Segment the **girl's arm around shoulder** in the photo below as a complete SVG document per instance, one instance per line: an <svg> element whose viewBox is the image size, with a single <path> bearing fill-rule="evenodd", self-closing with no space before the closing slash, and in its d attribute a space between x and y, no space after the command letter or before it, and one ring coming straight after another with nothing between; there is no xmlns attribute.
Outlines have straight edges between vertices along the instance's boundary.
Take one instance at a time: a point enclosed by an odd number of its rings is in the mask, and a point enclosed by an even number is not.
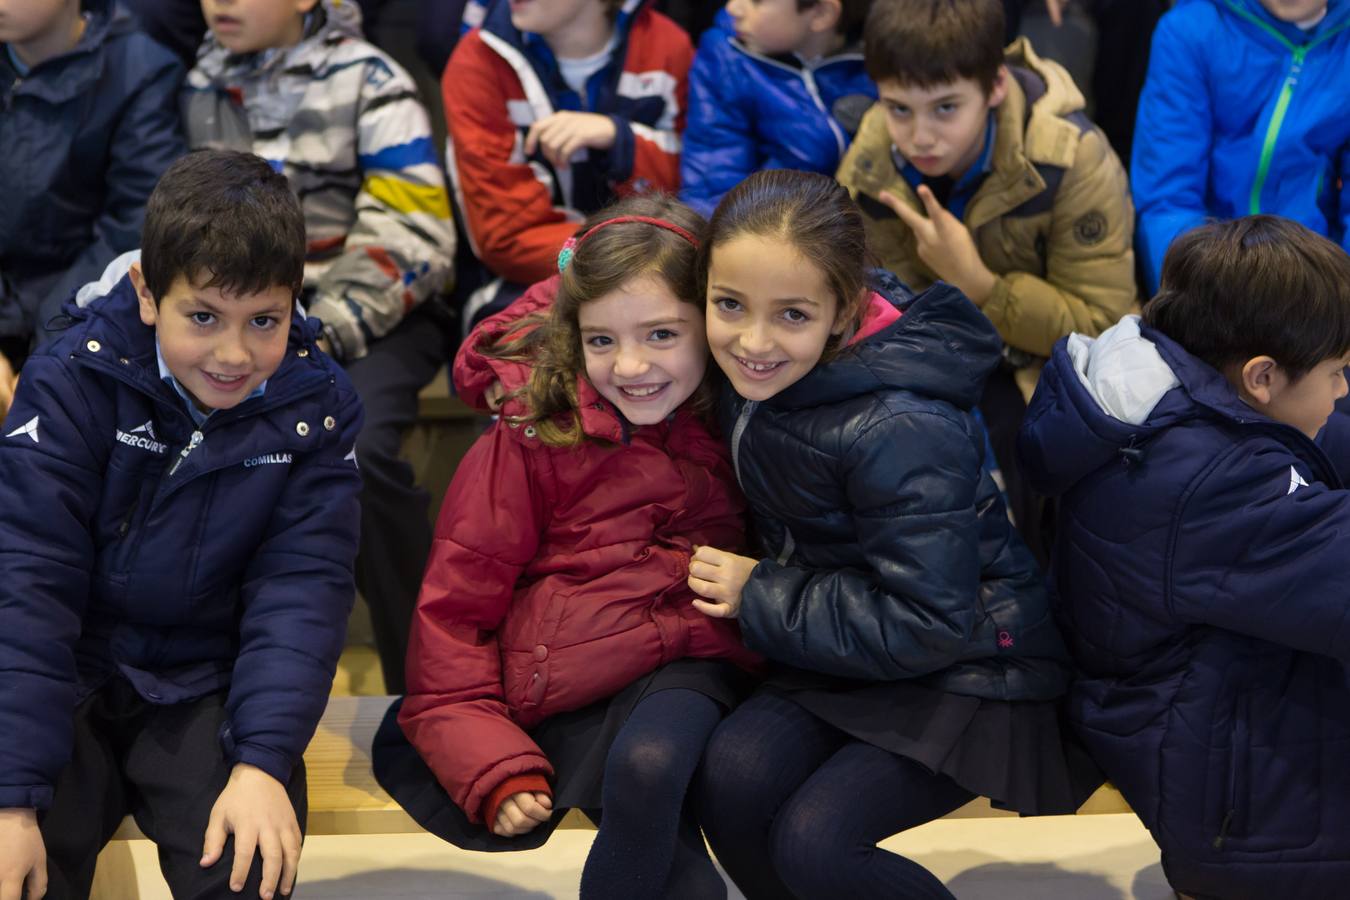
<svg viewBox="0 0 1350 900"><path fill-rule="evenodd" d="M1350 490L1330 488L1315 478L1312 469L1277 440L1247 439L1216 458L1183 492L1172 527L1172 548L1166 568L1167 603L1174 615L1184 622L1221 627L1298 649L1350 661L1350 604L1347 600L1345 571L1346 543L1350 535Z"/></svg>
<svg viewBox="0 0 1350 900"><path fill-rule="evenodd" d="M964 416L940 403L883 416L856 436L837 462L859 552L867 568L809 569L767 560L760 562L746 584L740 616L748 645L780 661L803 668L853 678L885 680L918 676L947 667L962 654L975 624L981 569L977 492L982 475L980 442Z"/></svg>
<svg viewBox="0 0 1350 900"><path fill-rule="evenodd" d="M504 694L502 662L496 633L508 613L518 578L535 556L551 514L551 461L547 452L526 444L500 421L474 445L459 466L443 504L411 629L407 665L408 694L398 717L401 727L450 795L472 821L483 821L491 804L501 805L498 787L515 776L553 774L544 753L512 719Z"/></svg>

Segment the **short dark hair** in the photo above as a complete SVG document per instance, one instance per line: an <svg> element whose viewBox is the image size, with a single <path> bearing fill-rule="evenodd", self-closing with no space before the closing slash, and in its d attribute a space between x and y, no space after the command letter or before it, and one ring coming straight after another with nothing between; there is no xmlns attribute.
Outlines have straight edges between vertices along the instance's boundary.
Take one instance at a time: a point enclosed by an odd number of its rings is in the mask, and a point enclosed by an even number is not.
<svg viewBox="0 0 1350 900"><path fill-rule="evenodd" d="M1005 23L1002 0L874 0L864 28L864 60L867 73L875 82L894 81L906 86L930 88L968 78L978 82L986 96L991 93L1000 67L1004 62L1003 46Z"/></svg>
<svg viewBox="0 0 1350 900"><path fill-rule="evenodd" d="M855 41L862 37L863 24L867 17L869 6L871 0L839 0L841 7L840 17L836 25L836 32L845 37L847 41ZM821 0L796 0L796 8L799 14L815 6Z"/></svg>
<svg viewBox="0 0 1350 900"><path fill-rule="evenodd" d="M848 340L861 323L867 286L867 270L871 261L862 214L847 192L835 179L822 174L793 170L773 169L753 173L728 192L718 204L709 223L708 235L699 251L700 292L705 294L712 253L716 247L743 235L772 238L792 248L819 269L837 302L836 312L845 320L844 333L830 338L822 358L829 361Z"/></svg>
<svg viewBox="0 0 1350 900"><path fill-rule="evenodd" d="M306 247L304 215L287 179L255 154L228 150L197 150L178 159L162 176L148 200L142 235L142 269L147 286L157 304L180 274L198 288L215 287L228 294L255 294L280 285L297 295L302 287Z"/></svg>
<svg viewBox="0 0 1350 900"><path fill-rule="evenodd" d="M1260 356L1271 356L1295 381L1325 360L1350 354L1350 257L1338 245L1291 220L1269 215L1258 215L1202 225L1178 237L1166 251L1159 293L1143 309L1143 321L1179 343L1184 349L1218 370Z"/></svg>

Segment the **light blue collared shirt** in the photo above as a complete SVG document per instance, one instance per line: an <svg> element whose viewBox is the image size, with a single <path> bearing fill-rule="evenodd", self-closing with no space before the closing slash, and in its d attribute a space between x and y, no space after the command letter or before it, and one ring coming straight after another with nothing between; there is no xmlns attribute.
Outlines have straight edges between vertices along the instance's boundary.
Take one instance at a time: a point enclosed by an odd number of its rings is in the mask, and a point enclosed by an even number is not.
<svg viewBox="0 0 1350 900"><path fill-rule="evenodd" d="M212 412L202 412L187 392L169 370L162 354L158 337L156 337L155 343L159 374L162 380L169 384L183 400L187 410L197 428L201 428ZM245 398L246 401L263 395L268 381L266 379Z"/></svg>

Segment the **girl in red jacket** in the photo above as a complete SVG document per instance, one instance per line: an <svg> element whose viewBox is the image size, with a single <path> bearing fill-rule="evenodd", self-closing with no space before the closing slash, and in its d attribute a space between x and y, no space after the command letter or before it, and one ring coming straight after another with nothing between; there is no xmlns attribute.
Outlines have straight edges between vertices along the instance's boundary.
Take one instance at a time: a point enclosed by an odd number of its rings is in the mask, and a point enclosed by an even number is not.
<svg viewBox="0 0 1350 900"><path fill-rule="evenodd" d="M408 694L388 715L375 746L375 770L382 784L426 829L463 848L497 850L540 846L566 807L604 812L582 879L582 897L725 896L725 887L711 863L684 797L709 735L744 688L742 669L755 665L732 622L700 615L685 579L695 545L743 545L743 508L724 445L708 431L707 343L695 266L702 219L672 199L629 198L594 217L560 254L561 275L530 289L550 313L523 319L477 356L507 391L500 420L468 451L446 496L412 628L407 666Z"/></svg>

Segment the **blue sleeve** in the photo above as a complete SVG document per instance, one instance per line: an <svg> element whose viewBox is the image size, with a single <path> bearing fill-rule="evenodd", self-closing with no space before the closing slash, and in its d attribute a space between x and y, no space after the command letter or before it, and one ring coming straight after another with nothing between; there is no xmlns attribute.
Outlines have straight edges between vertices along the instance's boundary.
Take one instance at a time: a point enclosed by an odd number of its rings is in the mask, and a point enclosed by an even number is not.
<svg viewBox="0 0 1350 900"><path fill-rule="evenodd" d="M1204 57L1203 35L1195 35L1186 29L1185 9L1163 16L1154 35L1147 77L1140 99L1131 158L1131 184L1137 215L1137 245L1149 295L1157 292L1164 254L1176 236L1202 223L1208 214L1205 199L1210 167L1212 110Z"/></svg>
<svg viewBox="0 0 1350 900"><path fill-rule="evenodd" d="M77 686L76 649L88 596L95 549L90 524L98 507L108 450L91 443L91 435L112 431L95 427L99 403L89 401L60 359L43 353L28 359L11 409L0 430L0 736L0 807L49 807L57 777L71 755Z"/></svg>
<svg viewBox="0 0 1350 900"><path fill-rule="evenodd" d="M336 439L306 457L295 459L287 486L273 512L267 534L245 572L241 592L240 648L227 701L231 729L226 743L234 762L251 763L285 783L309 742L325 709L338 659L345 641L347 619L355 597L354 562L358 546L360 477L354 447L363 418L360 402L341 374L344 398L337 413Z"/></svg>
<svg viewBox="0 0 1350 900"><path fill-rule="evenodd" d="M982 476L982 449L976 439L952 418L933 412L912 412L891 417L860 435L844 458L843 475L859 544L869 569L811 569L764 560L757 565L743 591L740 621L746 645L773 659L808 670L857 679L888 680L919 676L954 665L966 649L976 625L981 572L978 490Z"/></svg>
<svg viewBox="0 0 1350 900"><path fill-rule="evenodd" d="M1350 141L1340 151L1337 176L1339 180L1340 187L1338 207L1340 216L1341 245L1350 254Z"/></svg>
<svg viewBox="0 0 1350 900"><path fill-rule="evenodd" d="M93 242L84 248L40 303L36 334L41 342L55 336L46 332L46 325L74 291L87 282L98 280L107 264L120 254L139 247L146 203L158 180L171 163L186 152L177 97L184 75L183 67L169 51L139 34L127 42L119 57L109 62L131 71L109 74L136 80L112 134L107 136L110 152L102 208L92 230Z"/></svg>
<svg viewBox="0 0 1350 900"><path fill-rule="evenodd" d="M689 75L688 117L681 156L681 199L703 215L708 216L724 194L759 167L751 105L742 93L745 75L731 68L736 52L728 43L730 36L724 29L714 27L703 35Z"/></svg>

